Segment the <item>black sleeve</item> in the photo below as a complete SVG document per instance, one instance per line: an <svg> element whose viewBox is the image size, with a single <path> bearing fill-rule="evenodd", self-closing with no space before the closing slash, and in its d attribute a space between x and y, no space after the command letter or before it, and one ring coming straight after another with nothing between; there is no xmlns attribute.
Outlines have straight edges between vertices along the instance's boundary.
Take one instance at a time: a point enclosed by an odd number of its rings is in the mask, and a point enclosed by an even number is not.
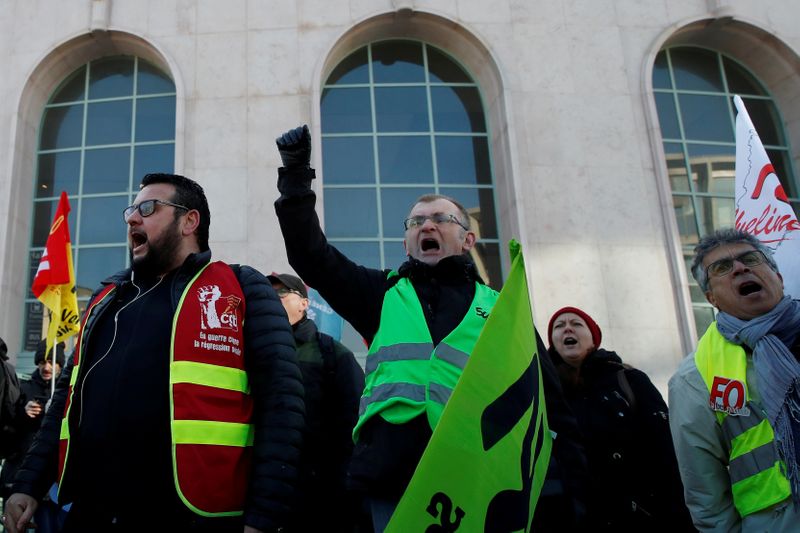
<svg viewBox="0 0 800 533"><path fill-rule="evenodd" d="M306 178L307 187L297 187L297 181L304 181L300 172L314 174L312 169L296 171L280 168L278 189L283 193L274 204L284 239L290 265L307 284L317 290L333 309L352 325L364 338L371 340L377 331L386 285L386 272L357 265L329 244L321 229L319 219L315 210L316 195L310 188L310 178Z"/></svg>
<svg viewBox="0 0 800 533"><path fill-rule="evenodd" d="M551 358L537 331L537 349L540 356L549 428L555 433L550 463L544 488L534 515L534 529L544 531L586 531L589 478L588 465L584 447L583 437L578 427L577 422L564 396L558 375Z"/></svg>
<svg viewBox="0 0 800 533"><path fill-rule="evenodd" d="M241 266L238 277L244 293L246 310L244 324L245 362L254 403L253 421L255 426L252 469L244 518L246 524L265 531L273 531L285 525L290 508L297 471L304 419L303 386L295 351L294 339L283 307L265 276L251 267Z"/></svg>
<svg viewBox="0 0 800 533"><path fill-rule="evenodd" d="M680 476L669 424L668 408L660 393L645 373L636 369L625 370L625 375L636 398L635 417L639 443L638 447L646 451L645 456L648 472L647 477L652 480L651 491L654 495L653 500L660 506L653 510L660 520L672 531L695 531L688 509L685 504L683 487Z"/></svg>
<svg viewBox="0 0 800 533"><path fill-rule="evenodd" d="M57 477L59 445L61 425L69 388L70 379L73 369L74 358L69 357L65 367L57 379L55 395L38 431L14 479L12 491L27 494L39 500L45 495Z"/></svg>
<svg viewBox="0 0 800 533"><path fill-rule="evenodd" d="M346 459L352 451L353 446L352 433L358 418L360 399L364 389L365 381L364 371L356 360L352 352L340 343L335 342L335 348L337 364L335 376L335 387L338 405L341 405L341 422L338 426L341 432L337 437L337 442L341 442L341 452Z"/></svg>

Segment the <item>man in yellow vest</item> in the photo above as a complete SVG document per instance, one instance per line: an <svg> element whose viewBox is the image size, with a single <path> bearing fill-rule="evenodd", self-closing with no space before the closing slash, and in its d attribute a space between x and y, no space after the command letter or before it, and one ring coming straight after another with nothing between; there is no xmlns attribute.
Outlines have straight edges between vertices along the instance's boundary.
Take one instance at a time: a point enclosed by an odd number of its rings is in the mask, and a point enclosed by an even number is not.
<svg viewBox="0 0 800 533"><path fill-rule="evenodd" d="M284 167L279 170L278 186L281 196L275 204L291 267L367 340L369 348L365 367L365 386L354 434L355 446L348 475L350 488L367 495L375 531L383 531L407 486L497 298L498 293L484 284L470 255L477 240L465 208L454 198L435 194L423 195L413 204L404 222L404 244L408 259L396 270L379 270L354 263L326 241L314 208L316 197L310 185L316 174L310 166L311 140L307 126L288 131L276 141ZM585 458L575 440L577 426L563 399L552 364L540 342L549 427L558 434L553 453L565 459L560 464L564 482L554 480L554 491L566 507L559 519L563 530L571 530L571 520L582 513L580 492L585 473Z"/></svg>
<svg viewBox="0 0 800 533"><path fill-rule="evenodd" d="M751 235L735 229L723 229L703 238L695 248L692 272L707 300L720 312L699 341L696 352L685 359L669 382L670 424L688 506L696 527L702 531L797 531L800 526L800 454L800 302L784 294L782 277L769 249Z"/></svg>
<svg viewBox="0 0 800 533"><path fill-rule="evenodd" d="M40 499L55 480L59 482L58 504L71 504L64 532L132 532L136 531L233 532L280 531L286 524L303 425L303 391L291 330L281 303L265 276L252 268L211 261L209 242L210 210L202 187L191 179L171 174L147 174L133 203L121 213L127 228L131 267L108 278L88 302L76 348L58 383L56 393L38 435L18 471L4 517L8 532L24 531Z"/></svg>

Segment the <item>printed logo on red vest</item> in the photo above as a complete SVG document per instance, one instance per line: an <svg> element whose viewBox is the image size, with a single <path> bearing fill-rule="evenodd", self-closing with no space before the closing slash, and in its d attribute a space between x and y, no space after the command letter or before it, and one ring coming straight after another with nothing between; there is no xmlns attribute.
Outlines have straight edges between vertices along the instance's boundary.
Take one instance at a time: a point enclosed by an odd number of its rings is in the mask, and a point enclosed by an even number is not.
<svg viewBox="0 0 800 533"><path fill-rule="evenodd" d="M723 412L735 416L748 416L751 410L745 405L746 397L746 385L741 381L715 375L711 388L709 400L709 405L713 410Z"/></svg>
<svg viewBox="0 0 800 533"><path fill-rule="evenodd" d="M238 331L238 319L236 314L236 310L241 302L239 297L232 295L223 297L218 285L208 285L199 288L197 292L199 301L201 305L201 330L218 329L228 329L234 331ZM218 309L224 305L223 311L219 314Z"/></svg>

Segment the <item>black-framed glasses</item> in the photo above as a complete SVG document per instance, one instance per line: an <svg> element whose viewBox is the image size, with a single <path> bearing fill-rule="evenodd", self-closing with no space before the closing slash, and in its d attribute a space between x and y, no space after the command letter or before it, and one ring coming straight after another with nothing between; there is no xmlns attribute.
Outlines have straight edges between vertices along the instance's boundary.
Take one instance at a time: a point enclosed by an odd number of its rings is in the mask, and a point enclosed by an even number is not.
<svg viewBox="0 0 800 533"><path fill-rule="evenodd" d="M293 289L283 288L274 289L276 293L281 299L293 293L296 294L302 298L306 298L298 291Z"/></svg>
<svg viewBox="0 0 800 533"><path fill-rule="evenodd" d="M167 201L155 199L151 199L126 207L123 211L123 218L126 223L129 218L137 209L142 217L147 217L153 214L155 210L156 204L166 205L181 209L188 211L190 210L188 207Z"/></svg>
<svg viewBox="0 0 800 533"><path fill-rule="evenodd" d="M455 215L442 213L436 213L432 215L419 215L408 218L404 220L404 225L405 231L416 227L420 227L424 224L426 220L430 220L435 224L452 223L457 224L465 230L469 229L462 223L461 223Z"/></svg>
<svg viewBox="0 0 800 533"><path fill-rule="evenodd" d="M706 267L706 278L715 277L720 277L728 274L733 270L734 262L736 261L749 268L757 266L765 262L767 257L759 250L750 250L731 258L723 258L712 263Z"/></svg>

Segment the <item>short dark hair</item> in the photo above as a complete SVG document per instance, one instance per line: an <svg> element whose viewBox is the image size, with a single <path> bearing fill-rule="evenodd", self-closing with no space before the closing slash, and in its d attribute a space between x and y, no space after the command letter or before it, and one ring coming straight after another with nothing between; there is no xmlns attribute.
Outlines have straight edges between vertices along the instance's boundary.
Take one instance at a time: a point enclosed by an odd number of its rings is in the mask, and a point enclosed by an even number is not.
<svg viewBox="0 0 800 533"><path fill-rule="evenodd" d="M748 244L752 246L757 250L763 253L770 268L777 273L779 272L778 266L773 257L772 250L761 242L751 234L739 229L731 228L722 228L709 235L704 236L694 248L694 256L691 267L692 274L702 290L704 292L708 291L708 281L703 263L706 256L714 249L722 245L744 244Z"/></svg>
<svg viewBox="0 0 800 533"><path fill-rule="evenodd" d="M418 198L411 207L411 210L417 203L430 203L439 200L445 200L451 202L458 208L462 219L461 221L464 227L469 230L471 225L469 215L465 207L457 200L449 196L438 194L424 194Z"/></svg>
<svg viewBox="0 0 800 533"><path fill-rule="evenodd" d="M209 250L208 244L210 223L210 209L203 188L196 182L186 177L180 175L164 173L150 173L145 175L141 182L140 188L153 184L163 183L175 186L175 195L168 201L196 210L200 213L200 220L197 232L198 245L201 251ZM179 210L175 211L175 219L184 214Z"/></svg>

